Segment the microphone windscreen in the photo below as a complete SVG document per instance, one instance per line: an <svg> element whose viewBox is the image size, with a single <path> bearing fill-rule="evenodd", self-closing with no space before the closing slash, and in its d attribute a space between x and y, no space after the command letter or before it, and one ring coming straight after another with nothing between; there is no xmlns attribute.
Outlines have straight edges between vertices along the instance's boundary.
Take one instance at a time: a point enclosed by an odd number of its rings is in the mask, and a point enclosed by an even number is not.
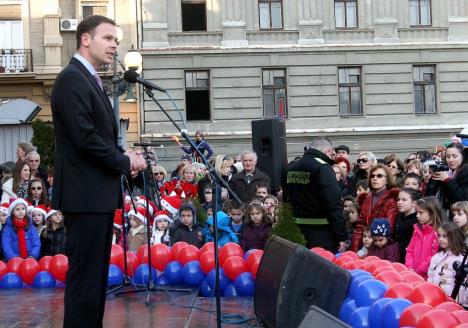
<svg viewBox="0 0 468 328"><path fill-rule="evenodd" d="M125 71L124 76L124 80L130 83L136 83L139 75L135 70L130 70L132 69Z"/></svg>

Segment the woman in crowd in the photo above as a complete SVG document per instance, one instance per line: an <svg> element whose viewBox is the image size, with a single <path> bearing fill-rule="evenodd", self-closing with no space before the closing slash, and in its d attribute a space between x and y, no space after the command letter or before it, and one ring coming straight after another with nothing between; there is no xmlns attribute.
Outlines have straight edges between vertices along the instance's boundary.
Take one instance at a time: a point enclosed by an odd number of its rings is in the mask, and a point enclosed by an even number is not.
<svg viewBox="0 0 468 328"><path fill-rule="evenodd" d="M403 186L404 172L404 165L402 161L394 154L390 154L384 158L384 162L393 176L395 182L397 186L401 188Z"/></svg>
<svg viewBox="0 0 468 328"><path fill-rule="evenodd" d="M43 182L40 178L34 178L29 181L29 190L28 194L27 201L34 206L42 205L49 206L49 201L47 191Z"/></svg>
<svg viewBox="0 0 468 328"><path fill-rule="evenodd" d="M375 155L371 152L361 152L358 156L356 161L357 165L357 170L356 174L354 174L350 180L350 188L354 196L356 193L356 186L359 181L363 180L368 179L369 173L372 168L377 164L377 159Z"/></svg>
<svg viewBox="0 0 468 328"><path fill-rule="evenodd" d="M161 193L161 197L170 196L178 196L182 198L198 198L198 190L197 185L195 180L197 172L197 170L194 165L190 164L186 164L182 169L182 179L173 179L170 181L165 183L160 189Z"/></svg>
<svg viewBox="0 0 468 328"><path fill-rule="evenodd" d="M17 159L16 163L22 162L26 161L26 155L30 152L34 150L34 146L29 142L19 142L17 145L16 153Z"/></svg>
<svg viewBox="0 0 468 328"><path fill-rule="evenodd" d="M13 176L7 180L2 184L2 189L3 191L1 201L0 203L9 203L11 199L18 198L22 198L26 199L28 194L28 188L30 177L30 167L28 163L24 162L18 162L13 171Z"/></svg>

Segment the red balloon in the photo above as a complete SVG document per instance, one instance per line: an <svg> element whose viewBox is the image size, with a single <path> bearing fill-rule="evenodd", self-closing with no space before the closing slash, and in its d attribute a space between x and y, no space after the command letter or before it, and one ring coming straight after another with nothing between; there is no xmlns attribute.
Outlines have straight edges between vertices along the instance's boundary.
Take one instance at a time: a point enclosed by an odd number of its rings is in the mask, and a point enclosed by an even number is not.
<svg viewBox="0 0 468 328"><path fill-rule="evenodd" d="M215 256L214 251L204 251L200 256L200 266L204 273L207 274L215 267Z"/></svg>
<svg viewBox="0 0 468 328"><path fill-rule="evenodd" d="M422 316L418 322L416 328L449 328L454 327L458 324L457 320L447 311L443 310L434 309L429 311L422 315Z"/></svg>
<svg viewBox="0 0 468 328"><path fill-rule="evenodd" d="M255 262L250 269L250 271L254 277L255 279L256 277L259 266L260 262Z"/></svg>
<svg viewBox="0 0 468 328"><path fill-rule="evenodd" d="M316 253L320 251L325 251L325 249L321 247L314 247L310 249L310 251Z"/></svg>
<svg viewBox="0 0 468 328"><path fill-rule="evenodd" d="M411 305L404 310L401 315L400 320L400 327L416 327L417 324L421 317L427 312L432 311L433 307L429 305L421 303L417 303Z"/></svg>
<svg viewBox="0 0 468 328"><path fill-rule="evenodd" d="M373 276L375 277L380 274L384 272L390 271L392 272L396 272L394 268L392 267L382 266L384 267L379 267L375 268L372 272Z"/></svg>
<svg viewBox="0 0 468 328"><path fill-rule="evenodd" d="M234 256L229 258L224 262L223 267L224 271L228 278L232 280L233 281L242 273L248 271L247 265L246 264L243 258L238 256Z"/></svg>
<svg viewBox="0 0 468 328"><path fill-rule="evenodd" d="M424 303L430 305L434 307L441 303L445 302L445 293L440 287L430 283L422 283L415 287L408 297L408 299L414 303Z"/></svg>
<svg viewBox="0 0 468 328"><path fill-rule="evenodd" d="M455 328L468 328L468 323L464 323L460 324L454 327Z"/></svg>
<svg viewBox="0 0 468 328"><path fill-rule="evenodd" d="M384 271L375 276L379 280L386 284L390 287L399 282L403 282L404 279L403 278L399 273L392 270L393 271Z"/></svg>
<svg viewBox="0 0 468 328"><path fill-rule="evenodd" d="M410 284L405 282L399 282L395 283L385 292L384 297L387 298L408 298L413 288L414 287Z"/></svg>
<svg viewBox="0 0 468 328"><path fill-rule="evenodd" d="M39 261L40 271L45 271L49 272L50 266L50 262L52 258L52 256L43 256Z"/></svg>
<svg viewBox="0 0 468 328"><path fill-rule="evenodd" d="M154 268L160 271L163 271L168 263L172 261L173 258L172 253L168 246L164 244L160 243L161 244L156 244L151 247L152 265Z"/></svg>
<svg viewBox="0 0 468 328"><path fill-rule="evenodd" d="M354 259L352 257L345 255L344 256L342 255L334 260L334 263L340 266L344 266L342 265L348 262L352 262Z"/></svg>
<svg viewBox="0 0 468 328"><path fill-rule="evenodd" d="M416 273L411 271L408 271L404 272L399 273L402 275L406 282L410 283L411 284L415 282L423 282L425 281L423 277L422 277Z"/></svg>
<svg viewBox="0 0 468 328"><path fill-rule="evenodd" d="M391 263L391 264L396 271L399 272L403 272L408 271L408 269L404 264L396 262L395 262Z"/></svg>
<svg viewBox="0 0 468 328"><path fill-rule="evenodd" d="M342 253L340 257L343 256L349 256L353 258L355 260L359 259L359 257L355 252L351 251L346 251Z"/></svg>
<svg viewBox="0 0 468 328"><path fill-rule="evenodd" d="M379 257L375 256L368 256L363 259L368 262L378 261L382 260Z"/></svg>
<svg viewBox="0 0 468 328"><path fill-rule="evenodd" d="M8 270L7 266L4 262L0 260L0 278L1 280L2 276L8 272Z"/></svg>
<svg viewBox="0 0 468 328"><path fill-rule="evenodd" d="M336 258L334 254L331 252L327 250L322 250L324 251L318 251L314 253L316 254L330 261L330 262L334 262Z"/></svg>
<svg viewBox="0 0 468 328"><path fill-rule="evenodd" d="M172 257L173 259L177 259L179 255L179 253L185 246L189 245L188 243L181 241L180 242L176 242L172 247L171 251L172 253Z"/></svg>
<svg viewBox="0 0 468 328"><path fill-rule="evenodd" d="M200 252L201 254L208 251L213 251L214 253L214 242L209 242L205 243L200 249Z"/></svg>
<svg viewBox="0 0 468 328"><path fill-rule="evenodd" d="M110 260L110 264L118 265L118 263L124 261L122 260L123 256L123 249L120 245L116 244L112 244L111 251Z"/></svg>
<svg viewBox="0 0 468 328"><path fill-rule="evenodd" d="M353 265L354 260L352 261L350 261L343 264L340 266L344 269L351 270L354 268Z"/></svg>
<svg viewBox="0 0 468 328"><path fill-rule="evenodd" d="M438 304L435 308L435 309L439 309L446 310L451 313L455 311L462 310L464 310L464 308L460 305L456 303L452 302L445 302Z"/></svg>
<svg viewBox="0 0 468 328"><path fill-rule="evenodd" d="M137 251L137 256L138 262L139 264L148 263L148 248L147 244L139 246L139 247Z"/></svg>
<svg viewBox="0 0 468 328"><path fill-rule="evenodd" d="M355 259L357 260L352 261L350 265L350 268L351 270L355 269L359 269L363 267L362 266L366 263L364 260L360 259Z"/></svg>
<svg viewBox="0 0 468 328"><path fill-rule="evenodd" d="M134 252L128 251L126 255L127 257L127 276L132 277L136 270L139 264L137 256ZM124 259L123 254L120 260L116 265L118 265L120 269L124 272Z"/></svg>
<svg viewBox="0 0 468 328"><path fill-rule="evenodd" d="M221 249L219 253L219 257L220 265L222 266L226 260L230 257L234 256L238 256L243 257L244 253L242 249L238 244L230 242L230 243L225 244Z"/></svg>
<svg viewBox="0 0 468 328"><path fill-rule="evenodd" d="M66 276L68 269L68 257L62 254L58 254L54 256L53 257L50 262L50 272L56 279L60 281L65 282Z"/></svg>
<svg viewBox="0 0 468 328"><path fill-rule="evenodd" d="M180 262L180 263L184 265L189 262L191 261L195 261L199 260L200 255L200 251L196 246L192 245L188 245L181 249L182 250L178 253L178 257L175 258L175 260Z"/></svg>
<svg viewBox="0 0 468 328"><path fill-rule="evenodd" d="M35 275L40 271L40 267L38 263L35 259L31 258L27 258L20 264L19 271L18 273L20 277L25 283L30 285L33 283Z"/></svg>
<svg viewBox="0 0 468 328"><path fill-rule="evenodd" d="M21 264L24 260L22 258L18 257L13 257L7 262L7 266L8 272L18 273L19 272L19 268Z"/></svg>
<svg viewBox="0 0 468 328"><path fill-rule="evenodd" d="M450 313L454 316L457 321L461 324L464 323L468 323L468 311L464 310L458 310Z"/></svg>
<svg viewBox="0 0 468 328"><path fill-rule="evenodd" d="M246 263L249 270L251 270L254 264L257 263L259 264L263 255L263 251L262 250L259 250L252 252L247 259Z"/></svg>

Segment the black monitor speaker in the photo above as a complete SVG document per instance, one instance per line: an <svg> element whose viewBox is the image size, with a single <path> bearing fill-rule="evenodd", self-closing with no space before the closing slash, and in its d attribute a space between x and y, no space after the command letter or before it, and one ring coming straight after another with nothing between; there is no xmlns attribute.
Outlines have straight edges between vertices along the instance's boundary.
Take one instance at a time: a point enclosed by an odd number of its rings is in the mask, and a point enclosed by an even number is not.
<svg viewBox="0 0 468 328"><path fill-rule="evenodd" d="M339 319L331 315L325 311L314 305L309 308L309 310L304 318L298 328L352 328L352 327Z"/></svg>
<svg viewBox="0 0 468 328"><path fill-rule="evenodd" d="M298 327L312 305L315 305L333 316L338 317L341 305L345 299L350 280L350 275L348 271L310 251L309 249L276 236L272 237L265 248L256 277L256 286L254 300L255 313L267 327Z"/></svg>

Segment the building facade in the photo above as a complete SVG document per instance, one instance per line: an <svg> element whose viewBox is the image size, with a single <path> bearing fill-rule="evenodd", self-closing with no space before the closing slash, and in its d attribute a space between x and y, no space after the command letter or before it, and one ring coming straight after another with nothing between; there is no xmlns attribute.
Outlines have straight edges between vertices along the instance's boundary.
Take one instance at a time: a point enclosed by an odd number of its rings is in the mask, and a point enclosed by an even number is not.
<svg viewBox="0 0 468 328"><path fill-rule="evenodd" d="M141 2L140 48L144 59L144 77L168 90L179 110L163 93L156 97L180 125L184 120L189 131L204 130L216 152L235 154L251 146L251 120L280 117L286 120L289 158L298 155L313 135L329 135L335 142L348 144L354 153L371 150L379 154L397 153L403 156L414 150L430 150L445 142L465 125L468 114L468 0L183 0L153 0ZM162 144L158 156L173 160L178 155L170 150L176 145L167 137L177 132L157 106L147 97L140 96L141 130L143 139Z"/></svg>

